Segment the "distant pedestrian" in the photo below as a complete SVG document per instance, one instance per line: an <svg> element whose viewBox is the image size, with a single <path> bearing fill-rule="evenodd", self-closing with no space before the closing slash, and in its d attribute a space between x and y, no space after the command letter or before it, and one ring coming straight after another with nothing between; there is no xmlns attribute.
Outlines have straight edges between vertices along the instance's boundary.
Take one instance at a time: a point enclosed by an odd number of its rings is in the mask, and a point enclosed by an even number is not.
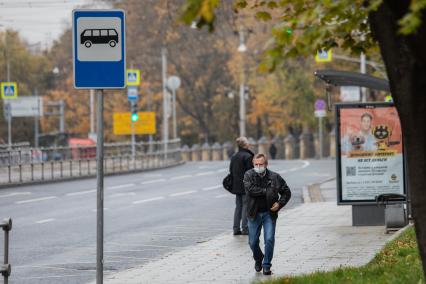
<svg viewBox="0 0 426 284"><path fill-rule="evenodd" d="M269 148L269 153L272 159L274 160L276 156L277 152L277 149L274 143L271 143L270 147Z"/></svg>
<svg viewBox="0 0 426 284"><path fill-rule="evenodd" d="M234 213L233 234L236 235L248 235L247 220L246 209L247 203L243 181L244 175L246 171L253 168L252 160L254 155L249 149L249 145L247 137L238 137L236 141L238 148L238 152L231 156L230 168L230 172L232 176L233 182L232 191L236 196L236 205Z"/></svg>
<svg viewBox="0 0 426 284"><path fill-rule="evenodd" d="M276 221L278 217L278 211L287 204L291 196L291 191L282 177L276 173L267 169L268 162L265 154L257 154L253 160L254 168L246 172L244 178L244 184L247 196L247 208L249 235L249 244L252 251L255 262L255 270L259 272L263 269L263 275L271 275L271 263L273 256L275 240L275 233ZM262 227L264 232L264 241L265 247L263 253L259 245L259 239Z"/></svg>

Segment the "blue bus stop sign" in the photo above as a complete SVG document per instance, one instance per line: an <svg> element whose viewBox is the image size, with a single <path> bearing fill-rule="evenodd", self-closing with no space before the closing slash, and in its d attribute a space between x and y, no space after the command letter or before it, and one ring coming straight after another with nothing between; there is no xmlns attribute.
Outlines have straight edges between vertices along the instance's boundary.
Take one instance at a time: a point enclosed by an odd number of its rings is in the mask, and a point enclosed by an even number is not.
<svg viewBox="0 0 426 284"><path fill-rule="evenodd" d="M125 88L126 83L125 48L125 15L123 10L73 10L73 51L74 73L74 86L78 89L110 89Z"/></svg>

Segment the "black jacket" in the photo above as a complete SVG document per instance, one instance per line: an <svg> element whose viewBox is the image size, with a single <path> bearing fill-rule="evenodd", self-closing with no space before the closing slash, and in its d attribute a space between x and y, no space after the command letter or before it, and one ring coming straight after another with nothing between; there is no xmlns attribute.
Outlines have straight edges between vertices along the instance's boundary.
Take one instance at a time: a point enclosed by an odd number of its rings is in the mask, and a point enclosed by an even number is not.
<svg viewBox="0 0 426 284"><path fill-rule="evenodd" d="M247 216L252 219L256 216L258 208L257 202L257 198L262 196L266 196L267 207L271 208L274 203L277 202L279 203L279 210L286 205L289 200L291 196L291 192L288 186L282 177L278 174L266 168L266 174L262 177L253 170L255 169L251 169L245 173L244 178L244 183L245 189L247 196ZM275 212L269 211L272 216L276 218L278 217L278 211Z"/></svg>
<svg viewBox="0 0 426 284"><path fill-rule="evenodd" d="M232 191L235 194L245 194L245 191L243 181L244 175L246 171L253 168L253 164L252 160L254 155L249 149L239 148L238 152L237 152L231 157L230 168L230 174L231 172L233 182Z"/></svg>

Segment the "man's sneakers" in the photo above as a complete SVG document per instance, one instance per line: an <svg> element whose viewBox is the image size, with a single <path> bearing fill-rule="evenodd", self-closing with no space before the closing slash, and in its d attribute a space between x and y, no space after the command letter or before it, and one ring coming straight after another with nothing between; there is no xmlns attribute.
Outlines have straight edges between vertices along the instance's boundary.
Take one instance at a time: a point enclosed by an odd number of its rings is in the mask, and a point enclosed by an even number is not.
<svg viewBox="0 0 426 284"><path fill-rule="evenodd" d="M242 232L241 230L241 235L248 235L249 234L248 230L243 230Z"/></svg>
<svg viewBox="0 0 426 284"><path fill-rule="evenodd" d="M263 267L263 275L271 275L272 273L270 269L270 267Z"/></svg>
<svg viewBox="0 0 426 284"><path fill-rule="evenodd" d="M233 234L234 236L241 235L242 235L242 232L240 231L234 231Z"/></svg>
<svg viewBox="0 0 426 284"><path fill-rule="evenodd" d="M262 260L258 261L255 261L255 268L256 272L260 272L262 269Z"/></svg>

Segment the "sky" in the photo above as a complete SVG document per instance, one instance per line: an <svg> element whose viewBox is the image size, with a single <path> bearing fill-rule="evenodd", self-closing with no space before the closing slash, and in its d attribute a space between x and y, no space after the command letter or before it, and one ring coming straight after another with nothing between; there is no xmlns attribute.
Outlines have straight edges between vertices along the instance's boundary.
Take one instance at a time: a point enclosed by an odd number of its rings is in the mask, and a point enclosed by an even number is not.
<svg viewBox="0 0 426 284"><path fill-rule="evenodd" d="M71 27L72 10L76 8L101 8L99 3L95 4L93 0L0 0L0 30L11 29L18 31L21 37L30 44L39 45L43 49L50 46L54 40L58 39L65 29Z"/></svg>

